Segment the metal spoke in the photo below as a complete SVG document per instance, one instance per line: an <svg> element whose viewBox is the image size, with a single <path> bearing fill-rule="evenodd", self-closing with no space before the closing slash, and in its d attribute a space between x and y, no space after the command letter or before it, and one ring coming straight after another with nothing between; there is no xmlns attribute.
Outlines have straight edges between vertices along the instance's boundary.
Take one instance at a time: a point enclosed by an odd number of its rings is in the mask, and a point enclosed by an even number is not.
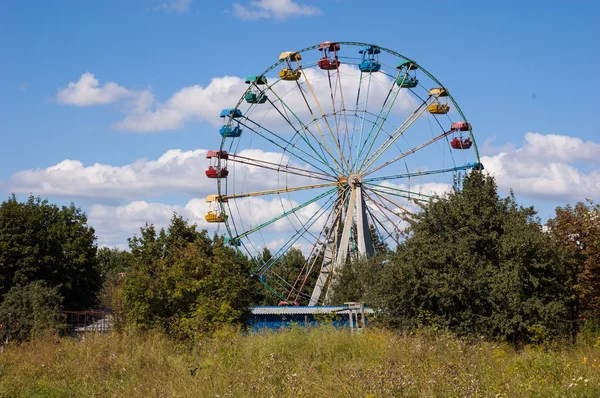
<svg viewBox="0 0 600 398"><path fill-rule="evenodd" d="M389 91L376 118L376 120L363 144L362 139L362 128L361 131L361 146L358 154L356 160L357 165L359 161L364 149L367 145L372 134L376 126L379 125L376 133L374 138L370 141L370 145L365 154L365 158L368 155L377 139L382 129L384 124L388 117L401 91L398 87L391 103L387 109L387 111L385 111L386 105L390 95L394 92L395 80L393 80ZM385 116L381 119L381 114L385 112ZM378 124L380 120L382 124Z"/></svg>
<svg viewBox="0 0 600 398"><path fill-rule="evenodd" d="M280 249L269 261L258 268L257 270L260 274L264 274L275 262L281 258L286 251L301 237L301 234L307 231L335 202L330 199L328 201L325 206L321 207L321 209L309 218L301 227Z"/></svg>
<svg viewBox="0 0 600 398"><path fill-rule="evenodd" d="M233 154L229 154L229 159L234 162L263 168L276 171L283 171L287 173L311 178L329 181L336 180L336 178L328 174L287 165L251 158Z"/></svg>
<svg viewBox="0 0 600 398"><path fill-rule="evenodd" d="M365 176L373 173L383 168L416 152L421 149L426 147L431 144L447 136L456 132L455 130L451 130L444 133L406 152L393 159L386 162L370 170L363 172Z"/></svg>
<svg viewBox="0 0 600 398"><path fill-rule="evenodd" d="M298 151L315 160L327 167L336 175L337 173L335 169L333 169L327 161L323 159L318 159L313 156L305 151L301 148L282 138L276 134L267 129L263 127L259 124L249 119L247 120L256 125L275 137L285 142L288 146L283 146L277 143L271 139L262 134L257 130L250 126L244 123L240 122L240 124L259 136L264 139L270 142L276 146L280 148L287 153L289 153L293 156L310 164L311 166L327 175L323 169L309 162L304 158L293 152L287 150L287 147L290 146L297 149ZM318 152L311 147L316 154L319 155Z"/></svg>
<svg viewBox="0 0 600 398"><path fill-rule="evenodd" d="M288 192L293 192L302 190L317 189L317 188L330 187L334 186L338 184L338 182L329 183L310 185L295 187L289 187L278 189L261 191L251 192L236 194L222 196L221 199L227 200L232 199L248 197L265 196L265 195L278 194Z"/></svg>
<svg viewBox="0 0 600 398"><path fill-rule="evenodd" d="M363 162L359 168L359 170L368 169L399 137L403 135L406 130L423 114L428 107L427 100L431 99L430 103L438 97L429 96L397 129L393 133Z"/></svg>
<svg viewBox="0 0 600 398"><path fill-rule="evenodd" d="M374 177L364 179L363 182L384 181L396 179L408 178L416 176L420 176L436 174L440 174L452 172L456 171L467 170L475 168L480 167L480 163L467 163L466 165L449 168L433 170L423 171L386 176Z"/></svg>
<svg viewBox="0 0 600 398"><path fill-rule="evenodd" d="M308 128L306 124L304 124L291 108L287 105L279 95L269 87L269 89L277 98L284 108L288 110L293 116L303 129L307 132L314 138L315 142L325 150L329 155L335 164L341 169L341 165L334 156L323 133L318 125L317 126L322 139L322 143ZM295 128L290 120L275 106L273 102L269 98L269 101L278 112L294 130L300 136L306 141L306 138L301 135L300 130ZM306 143L310 146L310 144Z"/></svg>
<svg viewBox="0 0 600 398"><path fill-rule="evenodd" d="M434 196L421 193L394 187L390 187L388 186L369 183L365 183L366 187L369 189L383 193L394 195L402 197L406 197L407 194L409 199L410 195L419 196L425 197L427 201ZM418 200L425 200L423 199L415 199ZM393 190L395 192L389 192Z"/></svg>
<svg viewBox="0 0 600 398"><path fill-rule="evenodd" d="M334 141L340 153L341 159L343 161L347 168L349 167L347 162L343 155L340 145L339 140L339 133L337 139L337 141L335 136L324 111L320 104L316 95L305 73L304 69L301 69L304 80L310 91L321 113L322 117L325 122ZM296 83L302 94L304 100L313 119L314 124L316 125L324 140L326 140L317 122L318 119L315 116L298 82ZM333 114L335 121L335 111ZM335 110L335 106L333 109ZM330 88L331 90L331 83Z"/></svg>
<svg viewBox="0 0 600 398"><path fill-rule="evenodd" d="M291 209L272 219L261 224L256 227L249 230L236 236L234 239L244 238L266 227L283 218L288 216L289 214L294 213L299 210L335 192L338 188L334 188L325 192L322 194Z"/></svg>

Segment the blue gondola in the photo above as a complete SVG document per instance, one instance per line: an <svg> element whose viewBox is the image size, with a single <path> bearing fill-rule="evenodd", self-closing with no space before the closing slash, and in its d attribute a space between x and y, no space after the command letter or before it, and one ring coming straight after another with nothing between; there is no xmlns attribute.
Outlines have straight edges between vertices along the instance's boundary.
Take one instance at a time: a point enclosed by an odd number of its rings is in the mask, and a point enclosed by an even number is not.
<svg viewBox="0 0 600 398"><path fill-rule="evenodd" d="M230 109L223 109L220 114L220 117L229 117L236 118L243 117L243 116L242 112L238 109L228 108Z"/></svg>
<svg viewBox="0 0 600 398"><path fill-rule="evenodd" d="M362 47L359 51L360 54L362 54L363 58L362 62L359 64L359 69L363 72L372 73L370 72L375 72L380 71L381 65L378 61L375 56L381 52L381 48L374 46L369 46L365 47Z"/></svg>
<svg viewBox="0 0 600 398"><path fill-rule="evenodd" d="M222 137L229 138L236 138L241 136L242 130L239 126L232 127L222 126L219 131Z"/></svg>
<svg viewBox="0 0 600 398"><path fill-rule="evenodd" d="M243 117L242 112L238 109L229 108L231 109L223 109L220 114L220 117L224 119L224 123L219 131L222 137L227 138L227 137L232 138L236 138L241 136L242 132L242 128L238 125L234 126L230 126L225 123L225 118L229 118L234 119L238 118Z"/></svg>

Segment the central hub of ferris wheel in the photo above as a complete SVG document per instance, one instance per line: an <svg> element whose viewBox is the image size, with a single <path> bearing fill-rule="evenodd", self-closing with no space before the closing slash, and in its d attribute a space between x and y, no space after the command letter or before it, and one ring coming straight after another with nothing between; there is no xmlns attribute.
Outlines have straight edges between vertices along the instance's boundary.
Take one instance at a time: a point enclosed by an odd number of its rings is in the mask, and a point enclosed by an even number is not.
<svg viewBox="0 0 600 398"><path fill-rule="evenodd" d="M362 185L362 176L358 174L353 174L355 173L351 174L347 177L347 181L348 185L352 188L354 188L358 187Z"/></svg>
<svg viewBox="0 0 600 398"><path fill-rule="evenodd" d="M354 173L351 174L347 176L342 176L338 177L337 183L338 187L343 188L346 186L348 186L354 189L354 188L359 187L362 185L362 176L358 174Z"/></svg>

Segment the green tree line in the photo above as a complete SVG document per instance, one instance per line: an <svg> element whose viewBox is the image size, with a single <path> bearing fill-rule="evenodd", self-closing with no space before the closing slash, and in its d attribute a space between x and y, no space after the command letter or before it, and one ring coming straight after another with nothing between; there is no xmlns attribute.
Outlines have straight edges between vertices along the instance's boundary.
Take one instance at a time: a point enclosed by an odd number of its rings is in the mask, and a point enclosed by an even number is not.
<svg viewBox="0 0 600 398"><path fill-rule="evenodd" d="M480 172L472 172L444 196L434 198L409 218L405 239L395 248L379 244L376 257L349 262L339 271L334 288L333 302L364 301L376 310L375 321L387 327L408 330L424 327L447 330L464 336L481 336L519 344L576 335L584 328L600 324L600 206L590 201L556 208L556 216L543 225L534 208L520 206L512 195L500 198L494 178ZM114 327L137 329L157 328L177 338L188 339L207 334L225 324L244 325L251 305L275 305L280 301L251 276L254 262L223 242L223 237L209 234L175 214L166 228L158 229L152 224L143 225L137 234L128 239L128 251L97 246L94 228L88 225L85 213L74 205L59 207L34 196L20 203L14 195L0 205L0 335L2 339L25 340L48 328L58 328L62 320L59 310L82 310L104 306L112 309ZM314 258L307 259L299 249L291 249L273 264L273 269L287 280L293 280ZM265 248L257 260L269 260L273 255ZM310 275L307 285L309 291L317 275Z"/></svg>

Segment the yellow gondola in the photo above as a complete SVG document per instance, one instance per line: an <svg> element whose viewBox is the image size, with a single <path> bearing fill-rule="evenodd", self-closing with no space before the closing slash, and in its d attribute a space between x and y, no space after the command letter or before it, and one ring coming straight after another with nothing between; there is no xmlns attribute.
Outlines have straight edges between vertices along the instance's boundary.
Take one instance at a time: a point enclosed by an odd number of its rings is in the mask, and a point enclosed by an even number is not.
<svg viewBox="0 0 600 398"><path fill-rule="evenodd" d="M300 79L301 73L299 70L292 70L288 68L284 68L279 72L279 76L282 80L291 81L296 81Z"/></svg>
<svg viewBox="0 0 600 398"><path fill-rule="evenodd" d="M427 108L430 114L446 114L450 111L450 106L446 104L442 104L434 103L435 104L430 104Z"/></svg>
<svg viewBox="0 0 600 398"><path fill-rule="evenodd" d="M209 203L209 211L205 216L205 220L210 223L221 223L227 220L228 216L221 211L220 203L224 203L228 200L218 195L208 195L205 202Z"/></svg>
<svg viewBox="0 0 600 398"><path fill-rule="evenodd" d="M221 214L216 214L210 211L205 215L205 220L210 223L221 223L226 221L228 217L227 215Z"/></svg>

